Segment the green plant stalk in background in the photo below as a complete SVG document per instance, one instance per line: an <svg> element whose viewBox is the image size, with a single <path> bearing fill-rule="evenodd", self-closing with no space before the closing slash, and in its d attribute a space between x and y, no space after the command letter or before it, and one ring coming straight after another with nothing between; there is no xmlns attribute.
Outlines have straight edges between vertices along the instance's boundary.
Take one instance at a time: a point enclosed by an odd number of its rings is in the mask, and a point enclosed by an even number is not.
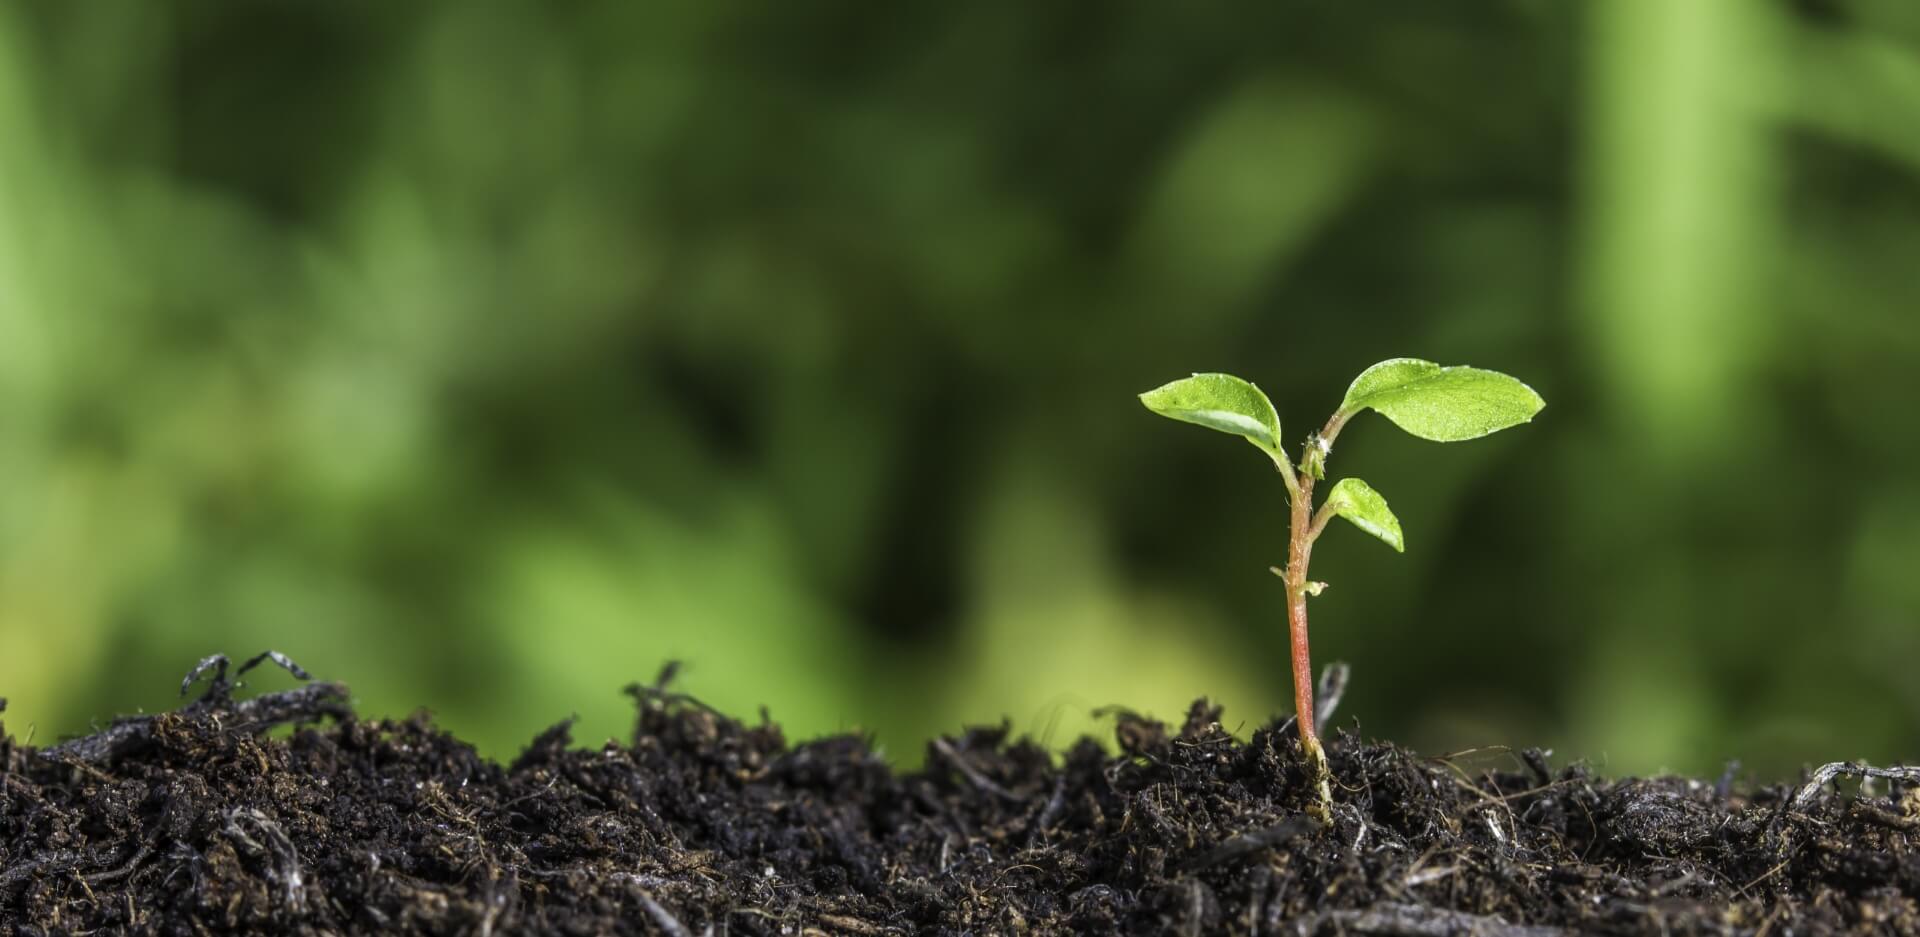
<svg viewBox="0 0 1920 937"><path fill-rule="evenodd" d="M1286 582L1296 718L1302 749L1309 762L1322 813L1331 806L1328 764L1315 727L1306 602L1327 586L1307 578L1313 545L1334 516L1339 516L1404 553L1402 529L1383 497L1361 478L1339 479L1317 511L1312 505L1315 483L1324 479L1325 462L1339 433L1354 415L1371 408L1414 436L1444 443L1472 439L1530 421L1545 403L1529 386L1503 373L1462 366L1445 367L1420 359L1398 358L1383 361L1365 370L1351 384L1341 404L1320 431L1306 438L1297 466L1284 453L1279 416L1269 399L1252 383L1225 373L1198 373L1139 395L1144 405L1157 414L1243 437L1269 456L1284 480L1290 503L1289 555L1286 567L1272 570Z"/></svg>

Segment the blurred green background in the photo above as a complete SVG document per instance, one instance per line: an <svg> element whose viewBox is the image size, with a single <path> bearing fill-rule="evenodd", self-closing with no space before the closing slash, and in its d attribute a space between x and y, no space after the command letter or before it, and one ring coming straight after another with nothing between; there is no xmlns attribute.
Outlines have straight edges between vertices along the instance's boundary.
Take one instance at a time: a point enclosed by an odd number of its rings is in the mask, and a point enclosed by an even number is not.
<svg viewBox="0 0 1920 937"><path fill-rule="evenodd" d="M0 686L9 730L46 744L117 713L173 705L173 681L201 654L274 648L355 689L364 713L402 714L420 705L497 756L573 711L583 744L626 731L624 685L683 658L682 688L748 718L763 704L798 737L859 727L909 763L932 733L1004 717L1058 745L1103 726L1090 711L1115 702L1170 718L1205 693L1241 732L1289 708L1282 592L1265 568L1284 559L1282 486L1246 445L1151 417L1133 394L1193 370L1230 370L1260 382L1295 435L1320 422L1361 367L1401 354L1516 373L1550 401L1535 424L1470 446L1434 446L1368 416L1344 434L1332 470L1364 476L1391 499L1408 532L1405 557L1341 526L1316 551L1315 650L1356 670L1339 722L1434 751L1503 743L1543 745L1621 771L1717 772L1729 757L1770 778L1810 761L1920 758L1920 7L1907 0L1513 0L1476 4L723 4L43 3L0 6Z"/></svg>

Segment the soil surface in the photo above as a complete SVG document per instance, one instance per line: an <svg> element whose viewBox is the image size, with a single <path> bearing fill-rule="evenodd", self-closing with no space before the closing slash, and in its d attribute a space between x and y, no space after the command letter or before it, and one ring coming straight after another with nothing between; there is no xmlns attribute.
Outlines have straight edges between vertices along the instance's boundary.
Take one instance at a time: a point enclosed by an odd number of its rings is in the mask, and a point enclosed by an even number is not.
<svg viewBox="0 0 1920 937"><path fill-rule="evenodd" d="M1085 740L1060 757L991 727L933 741L924 770L896 774L857 736L788 744L775 724L738 722L660 684L631 689L640 710L631 742L576 750L564 722L541 735L509 766L488 761L426 719L358 721L336 683L236 701L222 665L207 696L175 713L124 720L102 734L37 751L0 734L0 930L8 933L585 934L1381 934L1424 935L1920 933L1920 787L1898 779L1840 795L1824 784L1743 791L1687 778L1603 779L1525 751L1437 759L1339 733L1329 741L1337 804L1330 826L1313 822L1297 743L1284 724L1236 740L1221 729L1219 709L1197 702L1179 727L1121 716L1115 755ZM263 731L287 721L306 722L290 734Z"/></svg>

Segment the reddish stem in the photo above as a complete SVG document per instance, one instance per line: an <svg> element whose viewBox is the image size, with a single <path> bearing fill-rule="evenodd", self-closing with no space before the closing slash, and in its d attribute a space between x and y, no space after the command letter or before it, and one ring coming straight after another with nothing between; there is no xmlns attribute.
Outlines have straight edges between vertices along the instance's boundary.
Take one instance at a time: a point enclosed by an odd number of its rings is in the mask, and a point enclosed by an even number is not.
<svg viewBox="0 0 1920 937"><path fill-rule="evenodd" d="M1304 592L1294 592L1290 598L1289 611L1292 642L1292 663L1297 723L1303 746L1310 746L1317 743L1317 734L1314 722L1313 688L1307 630L1306 599Z"/></svg>
<svg viewBox="0 0 1920 937"><path fill-rule="evenodd" d="M1309 647L1306 576L1312 545L1312 492L1315 479L1303 472L1300 478L1300 490L1292 505L1289 563L1284 577L1288 595L1289 624L1297 725L1304 750L1312 751L1319 747L1314 724L1314 688Z"/></svg>
<svg viewBox="0 0 1920 937"><path fill-rule="evenodd" d="M1321 465L1351 414L1343 409L1334 413L1317 436L1310 438L1304 445L1319 452L1304 452L1297 486L1290 486L1292 495L1289 562L1284 579L1288 592L1288 605L1297 724L1304 749L1316 757L1320 747L1314 723L1314 687L1312 676L1306 603L1308 596L1308 568L1312 547L1332 513L1324 508L1317 516L1313 509L1312 494L1315 481L1314 473L1304 468L1312 457Z"/></svg>

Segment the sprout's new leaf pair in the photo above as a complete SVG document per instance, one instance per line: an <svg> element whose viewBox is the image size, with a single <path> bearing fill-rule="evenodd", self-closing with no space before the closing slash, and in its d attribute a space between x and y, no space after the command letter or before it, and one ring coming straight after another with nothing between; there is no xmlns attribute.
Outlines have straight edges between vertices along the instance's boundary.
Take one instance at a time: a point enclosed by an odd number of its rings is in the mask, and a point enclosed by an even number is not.
<svg viewBox="0 0 1920 937"><path fill-rule="evenodd" d="M1419 359L1396 357L1367 368L1350 386L1338 413L1341 420L1365 409L1374 409L1407 432L1425 439L1446 442L1472 439L1528 421L1545 405L1539 396L1525 384L1503 373L1463 366L1447 367ZM1271 456L1282 459L1280 421L1271 401L1253 384L1227 373L1199 373L1140 395L1144 404L1158 414L1244 437ZM1332 511L1400 551L1405 551L1402 530L1382 495L1358 478L1337 482L1327 499ZM1302 464L1305 472L1317 479L1325 453L1317 436Z"/></svg>

